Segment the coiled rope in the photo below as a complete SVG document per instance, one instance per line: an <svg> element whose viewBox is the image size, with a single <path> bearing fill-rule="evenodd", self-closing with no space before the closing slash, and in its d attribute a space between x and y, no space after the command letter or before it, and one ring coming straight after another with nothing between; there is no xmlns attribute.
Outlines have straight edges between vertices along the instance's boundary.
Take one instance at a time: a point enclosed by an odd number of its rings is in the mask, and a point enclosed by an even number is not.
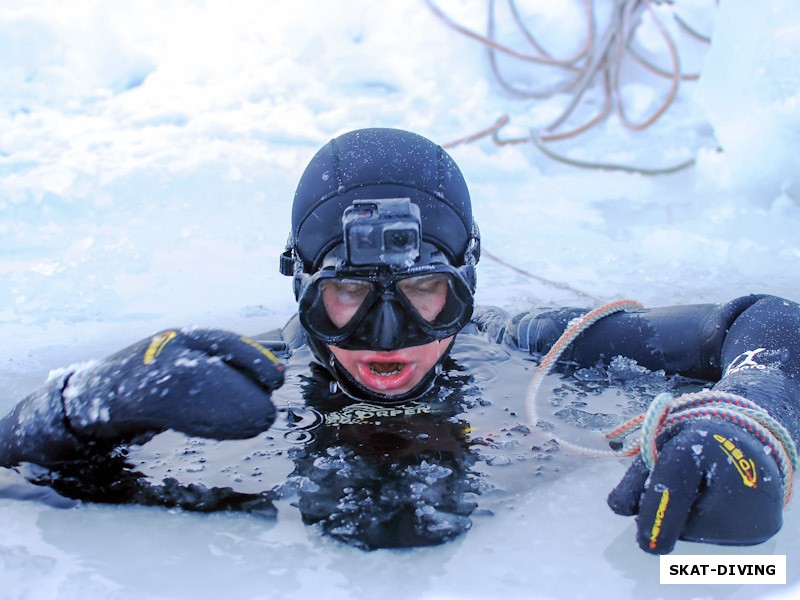
<svg viewBox="0 0 800 600"><path fill-rule="evenodd" d="M738 425L760 440L776 462L781 472L783 486L784 506L791 498L794 476L800 462L796 445L785 427L756 404L739 395L721 392L703 391L683 395L676 398L666 392L658 395L651 403L646 412L626 422L604 435L606 439L612 440L624 437L637 428L641 429L640 437L618 450L601 450L585 447L552 435L553 439L561 446L590 456L603 457L631 457L641 453L645 465L652 472L657 459L657 440L660 434L679 424L692 419L722 419ZM582 333L602 318L621 311L644 308L638 301L620 300L603 305L572 322L541 361L529 385L526 398L526 407L530 424L537 427L536 399L541 383L568 346Z"/></svg>
<svg viewBox="0 0 800 600"><path fill-rule="evenodd" d="M432 13L451 29L485 46L487 50L491 70L500 86L515 97L542 100L566 93L569 97L567 105L554 120L529 136L512 138L501 138L499 132L510 120L510 115L502 115L492 126L442 145L451 148L489 136L496 145L531 143L551 159L580 168L607 170L619 170L647 175L670 174L692 166L695 162L693 157L666 167L644 167L611 163L576 160L547 148L545 143L575 137L593 128L615 113L619 122L627 129L641 131L650 127L669 109L676 99L681 82L698 79L698 74L683 72L677 43L652 4L663 4L662 0L613 0L611 12L605 27L599 33L594 0L580 0L585 22L585 33L577 51L570 56L558 58L546 49L527 25L514 0L507 0L507 12L529 48L521 51L497 40L497 0L488 0L486 34L481 34L462 25L445 12L434 0L424 0ZM669 80L669 87L661 101L649 116L639 121L631 119L623 102L622 81L623 62L628 57L652 74ZM502 73L498 63L498 55L563 75L562 81L543 89L532 89L512 83ZM662 40L670 67L656 65L636 46L637 35L644 20L649 20ZM710 39L694 29L674 12L670 11L680 28L697 41L708 43ZM579 106L596 114L575 125ZM591 89L601 87L602 101L595 111L596 97L589 98Z"/></svg>

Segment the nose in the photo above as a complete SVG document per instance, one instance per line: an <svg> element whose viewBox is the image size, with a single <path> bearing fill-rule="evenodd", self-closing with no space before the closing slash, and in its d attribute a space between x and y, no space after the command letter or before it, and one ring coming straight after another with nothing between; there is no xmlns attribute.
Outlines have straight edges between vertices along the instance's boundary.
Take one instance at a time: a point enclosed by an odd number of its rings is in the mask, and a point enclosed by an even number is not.
<svg viewBox="0 0 800 600"><path fill-rule="evenodd" d="M399 312L401 309L396 304L394 300L382 297L371 313L373 323L372 334L373 343L375 343L376 348L380 350L391 350L401 347L405 339L403 331L403 320Z"/></svg>

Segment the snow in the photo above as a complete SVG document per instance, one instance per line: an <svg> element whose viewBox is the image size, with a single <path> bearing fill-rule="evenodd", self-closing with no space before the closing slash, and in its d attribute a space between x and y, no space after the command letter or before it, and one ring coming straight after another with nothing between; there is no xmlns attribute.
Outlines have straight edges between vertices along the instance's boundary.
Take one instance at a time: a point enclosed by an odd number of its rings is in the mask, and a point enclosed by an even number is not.
<svg viewBox="0 0 800 600"><path fill-rule="evenodd" d="M101 357L168 326L214 326L252 334L280 326L295 310L290 282L276 270L288 230L290 201L299 175L315 150L336 134L359 127L395 125L446 143L487 127L505 113L512 118L502 137L521 136L558 116L566 99L539 101L511 97L492 79L483 47L445 27L421 1L320 3L309 0L137 2L35 0L3 3L0 14L0 410L4 412L46 379L49 370ZM529 144L498 147L486 139L450 150L467 177L486 249L522 269L604 299L634 298L648 305L724 301L741 294L760 291L798 300L800 185L796 158L800 153L800 9L794 0L772 2L677 0L675 9L701 31L714 31L711 47L680 37L685 69L702 69L700 82L684 84L674 105L654 127L635 134L612 118L581 137L554 145L562 154L579 159L662 167L696 156L697 166L667 177L579 169L549 160ZM625 465L601 460L520 495L492 516L479 516L468 535L439 548L366 553L336 544L291 520L261 521L250 516L196 515L159 509L87 505L64 511L29 501L0 500L0 598L150 598L263 597L574 598L593 597L788 597L799 594L796 501L786 510L784 532L755 550L679 543L677 553L788 554L789 584L785 588L659 587L656 560L634 548L632 521L611 514L603 500ZM479 268L479 302L516 310L532 303L587 306L585 296L532 280L485 257ZM582 28L580 12L566 3L523 3L533 27L547 31L543 41L558 57L574 53ZM627 66L623 97L633 120L644 119L667 85ZM440 7L476 31L485 25L483 4L440 0ZM535 71L501 60L521 85L537 83ZM662 46L650 24L641 48L656 55Z"/></svg>

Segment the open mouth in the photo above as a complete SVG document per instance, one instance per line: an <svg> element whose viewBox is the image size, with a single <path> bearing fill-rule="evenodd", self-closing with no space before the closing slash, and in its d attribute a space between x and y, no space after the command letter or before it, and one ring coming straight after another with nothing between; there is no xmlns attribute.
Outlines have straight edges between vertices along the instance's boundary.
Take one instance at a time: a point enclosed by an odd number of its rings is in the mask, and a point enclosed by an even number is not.
<svg viewBox="0 0 800 600"><path fill-rule="evenodd" d="M403 392L410 383L414 377L415 369L413 363L396 361L387 361L369 360L358 364L358 380L367 387L380 392L390 394Z"/></svg>
<svg viewBox="0 0 800 600"><path fill-rule="evenodd" d="M405 367L405 363L396 362L392 363L386 363L372 362L368 364L371 373L383 377L390 377L401 373Z"/></svg>

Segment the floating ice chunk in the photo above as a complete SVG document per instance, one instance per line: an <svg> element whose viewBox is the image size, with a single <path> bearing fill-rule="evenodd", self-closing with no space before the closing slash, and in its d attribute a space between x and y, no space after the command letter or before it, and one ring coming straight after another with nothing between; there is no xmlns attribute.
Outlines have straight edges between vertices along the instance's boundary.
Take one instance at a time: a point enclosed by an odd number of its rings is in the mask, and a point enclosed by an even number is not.
<svg viewBox="0 0 800 600"><path fill-rule="evenodd" d="M427 461L423 461L421 464L415 467L409 467L408 472L419 476L423 481L429 485L433 485L437 480L444 479L453 473L452 469L440 465L428 463Z"/></svg>
<svg viewBox="0 0 800 600"><path fill-rule="evenodd" d="M503 455L499 455L490 458L486 461L488 465L493 466L505 466L510 464L513 462L511 458L507 456Z"/></svg>

